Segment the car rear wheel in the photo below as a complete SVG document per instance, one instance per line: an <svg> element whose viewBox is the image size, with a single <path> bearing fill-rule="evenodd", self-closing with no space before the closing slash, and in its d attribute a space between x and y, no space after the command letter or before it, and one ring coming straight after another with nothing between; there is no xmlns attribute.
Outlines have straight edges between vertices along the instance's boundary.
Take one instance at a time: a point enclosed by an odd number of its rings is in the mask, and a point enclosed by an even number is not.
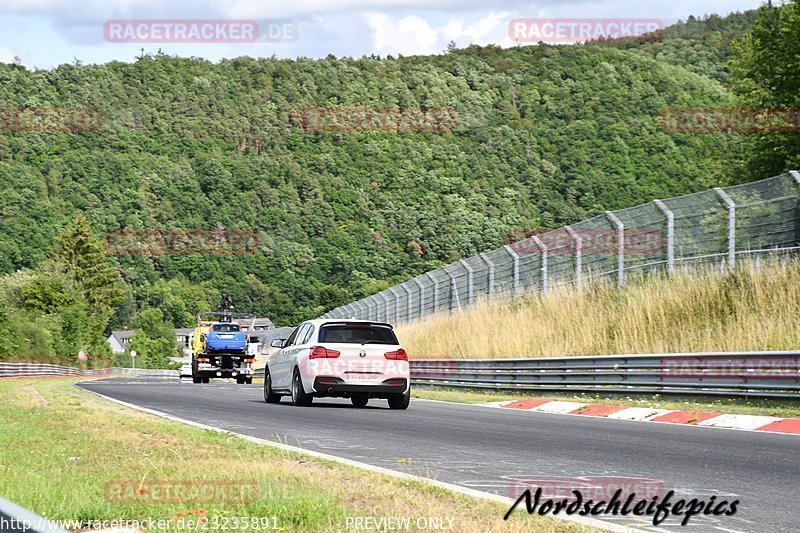
<svg viewBox="0 0 800 533"><path fill-rule="evenodd" d="M292 380L291 392L292 402L294 406L310 406L313 401L313 397L305 392L303 388L299 372L296 368Z"/></svg>
<svg viewBox="0 0 800 533"><path fill-rule="evenodd" d="M272 389L272 385L270 373L266 371L264 381L264 399L266 403L279 403L281 399L281 396L274 393Z"/></svg>
<svg viewBox="0 0 800 533"><path fill-rule="evenodd" d="M202 383L207 384L210 382L210 378L206 377L207 378L202 378Z"/></svg>
<svg viewBox="0 0 800 533"><path fill-rule="evenodd" d="M245 384L245 377L243 376L236 376L236 380L237 384Z"/></svg>
<svg viewBox="0 0 800 533"><path fill-rule="evenodd" d="M203 380L199 377L194 377L193 375L192 379L193 383L198 384L200 384L202 381Z"/></svg>
<svg viewBox="0 0 800 533"><path fill-rule="evenodd" d="M366 394L353 394L351 397L351 401L354 407L359 408L364 408L368 403L370 397Z"/></svg>
<svg viewBox="0 0 800 533"><path fill-rule="evenodd" d="M407 409L409 405L410 401L410 388L409 391L404 394L393 395L388 398L388 402L390 409L403 410Z"/></svg>

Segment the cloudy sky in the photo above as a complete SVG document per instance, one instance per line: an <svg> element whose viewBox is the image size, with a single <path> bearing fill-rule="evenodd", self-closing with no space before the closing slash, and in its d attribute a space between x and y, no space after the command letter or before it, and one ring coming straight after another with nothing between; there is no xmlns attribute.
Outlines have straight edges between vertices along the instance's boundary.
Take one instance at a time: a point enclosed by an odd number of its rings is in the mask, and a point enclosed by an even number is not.
<svg viewBox="0 0 800 533"><path fill-rule="evenodd" d="M510 46L514 44L508 34L509 20L520 18L658 19L668 24L692 15L699 16L709 13L725 14L757 7L762 0L672 0L668 2L633 0L317 0L187 0L0 0L0 62L10 62L18 58L27 67L47 68L77 60L87 63L101 63L112 60L132 61L142 48L147 52L161 51L172 55L201 57L214 60L245 55L254 56L307 57L415 54L440 53L452 40L461 48L471 43ZM174 43L129 43L111 42L109 24L122 21L163 20L200 20L257 20L265 37L256 42Z"/></svg>

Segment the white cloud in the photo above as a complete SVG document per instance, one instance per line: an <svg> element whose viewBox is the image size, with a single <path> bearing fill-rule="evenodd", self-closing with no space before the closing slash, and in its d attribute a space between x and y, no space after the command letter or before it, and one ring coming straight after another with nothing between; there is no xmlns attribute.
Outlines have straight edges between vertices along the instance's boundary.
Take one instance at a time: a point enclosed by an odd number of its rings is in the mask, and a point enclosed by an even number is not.
<svg viewBox="0 0 800 533"><path fill-rule="evenodd" d="M365 18L372 33L372 44L375 52L379 54L395 54L412 55L433 54L442 52L450 41L454 41L460 48L472 44L497 44L508 46L515 44L507 35L507 25L511 15L507 12L496 12L487 15L473 23L467 24L463 17L448 20L439 27L432 26L428 21L416 16L406 16L394 18L384 13L367 13Z"/></svg>
<svg viewBox="0 0 800 533"><path fill-rule="evenodd" d="M0 45L0 63L14 63L18 54L10 49Z"/></svg>
<svg viewBox="0 0 800 533"><path fill-rule="evenodd" d="M437 49L436 44L438 40L438 31L430 26L426 20L416 16L407 16L395 19L384 13L369 13L364 15L372 34L373 45L376 53L381 54L389 53L409 55L420 54L430 54L440 52L441 48Z"/></svg>

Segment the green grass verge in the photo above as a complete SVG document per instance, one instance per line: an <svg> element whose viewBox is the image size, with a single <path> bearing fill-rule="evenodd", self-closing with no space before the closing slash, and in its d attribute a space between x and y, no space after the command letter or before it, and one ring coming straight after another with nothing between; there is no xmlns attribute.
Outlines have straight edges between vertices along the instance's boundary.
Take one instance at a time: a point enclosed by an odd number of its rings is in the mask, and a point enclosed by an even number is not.
<svg viewBox="0 0 800 533"><path fill-rule="evenodd" d="M419 482L407 481L249 442L230 435L195 428L121 407L73 387L74 380L68 378L0 379L0 495L48 518L83 521L160 519L165 520L202 516L210 520L204 531L237 518L270 517L281 531L344 531L347 517L407 517L413 525L419 517L452 518L452 531L521 531L583 532L589 529L547 518L516 513L507 523L501 519L507 509L503 505L478 500ZM229 482L236 486L254 487L253 501L229 503L197 500L176 502L153 494L149 503L120 502L112 495L121 480L132 480L135 486L157 480L215 488ZM397 449L398 464L408 465L409 472L414 474L413 450Z"/></svg>
<svg viewBox="0 0 800 533"><path fill-rule="evenodd" d="M516 393L504 393L416 387L412 393L415 398L474 404L501 401L510 401L524 399L547 399L598 404L694 411L710 411L731 414L741 414L760 415L791 418L800 417L800 405L787 403L783 404L766 401L742 401L720 400L709 401L695 400L680 400L666 399L658 395L646 398L638 398L622 396L616 397L601 397L589 394L583 395L569 395Z"/></svg>

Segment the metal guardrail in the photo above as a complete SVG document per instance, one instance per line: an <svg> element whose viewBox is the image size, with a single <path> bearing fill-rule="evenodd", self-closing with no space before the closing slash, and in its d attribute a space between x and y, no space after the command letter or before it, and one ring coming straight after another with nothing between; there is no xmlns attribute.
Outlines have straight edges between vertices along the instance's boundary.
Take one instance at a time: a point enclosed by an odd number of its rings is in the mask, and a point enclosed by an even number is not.
<svg viewBox="0 0 800 533"><path fill-rule="evenodd" d="M412 385L500 391L652 394L716 396L731 398L778 398L800 400L800 351L770 351L772 352L687 353L632 355L582 356L551 358L507 359L435 359L410 361ZM113 373L128 373L145 376L178 376L178 370L112 368L108 369L86 370L51 364L0 362L0 377L109 375ZM263 377L265 371L261 368L254 371L253 377Z"/></svg>
<svg viewBox="0 0 800 533"><path fill-rule="evenodd" d="M179 375L177 370L162 369L137 369L117 367L97 369L82 369L68 366L42 363L4 362L0 362L0 377L53 376L95 376L110 375L114 373L131 374L143 376L173 376L177 377Z"/></svg>
<svg viewBox="0 0 800 533"><path fill-rule="evenodd" d="M136 369L124 367L112 367L111 372L117 374L133 374L141 376L170 376L179 377L179 371L170 369Z"/></svg>
<svg viewBox="0 0 800 533"><path fill-rule="evenodd" d="M53 522L33 513L6 499L0 497L0 530L4 533L65 533L67 532L59 527Z"/></svg>
<svg viewBox="0 0 800 533"><path fill-rule="evenodd" d="M522 359L455 359L411 360L412 385L485 390L509 391L652 394L716 396L730 398L779 398L800 400L800 350L774 352L696 353L637 355L624 355Z"/></svg>
<svg viewBox="0 0 800 533"><path fill-rule="evenodd" d="M85 370L78 368L60 365L41 363L9 362L0 362L0 377L49 376L81 376L110 374L111 369L107 368L101 369L91 369Z"/></svg>

